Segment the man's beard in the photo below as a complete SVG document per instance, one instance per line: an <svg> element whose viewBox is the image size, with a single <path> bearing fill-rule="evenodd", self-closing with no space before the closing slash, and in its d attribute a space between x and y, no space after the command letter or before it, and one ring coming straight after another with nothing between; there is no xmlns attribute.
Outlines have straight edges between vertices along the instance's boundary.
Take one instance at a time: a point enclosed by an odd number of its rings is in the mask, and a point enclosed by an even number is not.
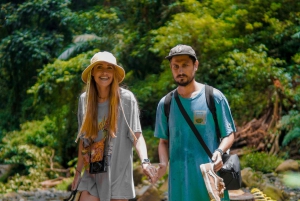
<svg viewBox="0 0 300 201"><path fill-rule="evenodd" d="M186 75L182 75L186 77L187 77L187 80L185 82L181 81L176 81L176 79L174 79L177 84L177 85L182 86L186 86L191 83L194 79L194 76L189 79L188 78L187 76Z"/></svg>

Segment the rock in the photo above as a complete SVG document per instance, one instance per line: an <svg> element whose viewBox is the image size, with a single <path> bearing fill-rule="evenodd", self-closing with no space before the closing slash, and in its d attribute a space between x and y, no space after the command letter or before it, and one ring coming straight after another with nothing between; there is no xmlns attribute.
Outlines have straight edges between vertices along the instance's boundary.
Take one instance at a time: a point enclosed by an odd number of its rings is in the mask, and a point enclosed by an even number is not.
<svg viewBox="0 0 300 201"><path fill-rule="evenodd" d="M164 192L168 191L168 180L169 179L165 180L159 189L160 191Z"/></svg>
<svg viewBox="0 0 300 201"><path fill-rule="evenodd" d="M249 168L245 168L241 171L242 181L242 185L246 187L261 187L259 186L264 185L269 182L268 178L263 175L263 174L259 172L254 172L251 168L247 167Z"/></svg>
<svg viewBox="0 0 300 201"><path fill-rule="evenodd" d="M1 164L0 167L0 176L2 176L11 169L12 165L8 164Z"/></svg>
<svg viewBox="0 0 300 201"><path fill-rule="evenodd" d="M265 186L262 190L264 193L265 194L269 197L270 197L275 200L280 201L282 201L287 200L280 189L272 185L269 184Z"/></svg>
<svg viewBox="0 0 300 201"><path fill-rule="evenodd" d="M289 159L285 161L278 166L275 170L275 172L280 173L278 172L294 171L299 171L299 165L297 161L290 159Z"/></svg>
<svg viewBox="0 0 300 201"><path fill-rule="evenodd" d="M254 201L254 197L251 193L245 192L241 189L237 189L239 190L228 190L230 201Z"/></svg>
<svg viewBox="0 0 300 201"><path fill-rule="evenodd" d="M158 189L154 186L152 184L152 187L151 185L149 189L148 187L148 190L136 201L159 201L163 200L161 198L161 194Z"/></svg>
<svg viewBox="0 0 300 201"><path fill-rule="evenodd" d="M150 188L152 187L149 185L145 185L139 188L137 187L135 188L136 196L139 197L143 196L144 193Z"/></svg>
<svg viewBox="0 0 300 201"><path fill-rule="evenodd" d="M247 187L252 185L251 182L253 175L254 174L252 169L248 167L249 168L245 168L241 170L242 184L242 185Z"/></svg>
<svg viewBox="0 0 300 201"><path fill-rule="evenodd" d="M21 195L15 192L11 192L4 195L4 197L5 197L12 200L18 200L23 199Z"/></svg>

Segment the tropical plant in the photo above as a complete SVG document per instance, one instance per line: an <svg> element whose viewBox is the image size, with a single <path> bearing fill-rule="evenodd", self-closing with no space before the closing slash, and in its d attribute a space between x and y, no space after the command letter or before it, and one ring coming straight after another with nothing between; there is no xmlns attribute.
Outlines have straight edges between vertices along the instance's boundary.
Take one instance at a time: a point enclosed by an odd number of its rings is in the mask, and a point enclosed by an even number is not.
<svg viewBox="0 0 300 201"><path fill-rule="evenodd" d="M26 94L27 89L35 83L37 74L37 69L39 69L56 57L57 53L65 44L69 43L68 39L71 33L68 24L70 19L71 13L68 7L68 1L62 0L33 0L35 1L11 2L1 4L1 26L0 57L1 61L0 66L0 85L3 90L0 96L1 109L0 110L0 117L2 120L0 123L0 134L4 131L8 131L19 128L20 123L33 118L32 107L32 98Z"/></svg>

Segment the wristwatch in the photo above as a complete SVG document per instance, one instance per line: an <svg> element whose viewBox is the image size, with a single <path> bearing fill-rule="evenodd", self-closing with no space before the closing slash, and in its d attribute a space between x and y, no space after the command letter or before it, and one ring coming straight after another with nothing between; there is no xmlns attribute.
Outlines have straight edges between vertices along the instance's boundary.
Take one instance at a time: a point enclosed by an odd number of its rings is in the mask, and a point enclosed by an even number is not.
<svg viewBox="0 0 300 201"><path fill-rule="evenodd" d="M150 159L143 159L141 164L150 164Z"/></svg>
<svg viewBox="0 0 300 201"><path fill-rule="evenodd" d="M221 157L224 153L223 150L222 150L218 148L219 149L214 150L220 152L221 153Z"/></svg>

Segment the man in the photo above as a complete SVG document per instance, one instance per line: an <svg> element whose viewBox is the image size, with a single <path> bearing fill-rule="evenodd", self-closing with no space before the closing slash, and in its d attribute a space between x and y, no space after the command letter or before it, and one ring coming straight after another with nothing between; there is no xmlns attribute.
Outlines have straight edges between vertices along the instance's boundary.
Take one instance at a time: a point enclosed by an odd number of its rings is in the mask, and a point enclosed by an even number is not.
<svg viewBox="0 0 300 201"><path fill-rule="evenodd" d="M158 172L158 178L162 177L166 172L170 160L169 173L169 201L208 201L210 200L199 165L212 162L215 171L220 170L223 164L221 156L225 152L230 148L234 141L235 126L226 97L218 90L214 88L213 92L222 139L221 144L216 134L213 117L206 104L205 91L205 85L195 81L195 74L198 68L198 61L194 50L190 46L184 45L178 45L171 49L169 55L165 58L170 61L170 67L174 79L178 86L177 89L180 99L184 108L200 133L204 141L213 154L212 159L210 159L181 113L173 96L171 102L168 120L165 115L164 110L164 102L166 96L161 99L157 108L155 130L154 136L160 138L159 147L159 156L160 162ZM226 191L223 200L229 200L228 192Z"/></svg>

